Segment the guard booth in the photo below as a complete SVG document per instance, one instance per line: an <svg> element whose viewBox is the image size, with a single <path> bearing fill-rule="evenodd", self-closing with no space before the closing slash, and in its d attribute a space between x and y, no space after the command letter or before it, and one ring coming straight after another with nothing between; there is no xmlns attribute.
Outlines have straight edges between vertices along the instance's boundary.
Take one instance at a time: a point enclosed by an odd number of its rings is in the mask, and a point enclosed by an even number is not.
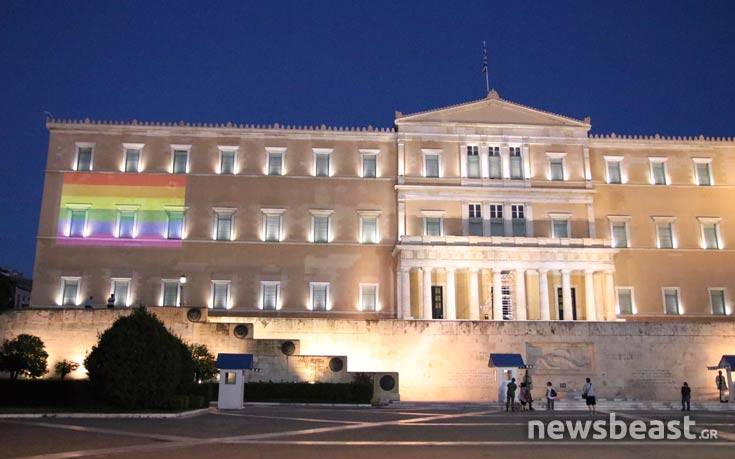
<svg viewBox="0 0 735 459"><path fill-rule="evenodd" d="M502 404L506 404L507 385L514 377L516 382L519 387L521 381L517 370L530 368L524 362L521 354L501 353L491 353L488 366L495 369L495 377L498 388L498 396L497 401ZM516 400L519 393L519 390L516 390Z"/></svg>
<svg viewBox="0 0 735 459"><path fill-rule="evenodd" d="M732 372L735 368L735 355L723 355L718 365L714 366L707 366L708 370L719 371L723 371L726 378L728 390L727 400L731 402L735 400L733 396L732 377ZM712 383L714 385L714 379Z"/></svg>
<svg viewBox="0 0 735 459"><path fill-rule="evenodd" d="M215 367L219 370L218 409L242 409L244 400L244 394L245 372L253 369L253 354L238 354L218 353Z"/></svg>

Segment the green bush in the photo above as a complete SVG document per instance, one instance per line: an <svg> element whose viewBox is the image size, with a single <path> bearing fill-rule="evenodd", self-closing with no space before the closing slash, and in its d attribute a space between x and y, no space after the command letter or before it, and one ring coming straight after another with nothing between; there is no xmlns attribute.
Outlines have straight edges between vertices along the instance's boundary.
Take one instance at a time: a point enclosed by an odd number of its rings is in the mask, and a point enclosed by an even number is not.
<svg viewBox="0 0 735 459"><path fill-rule="evenodd" d="M192 409L196 409L205 408L208 406L208 402L205 398L204 396L198 395L189 395L189 407Z"/></svg>
<svg viewBox="0 0 735 459"><path fill-rule="evenodd" d="M180 400L174 400L175 396L188 393L194 381L194 363L188 347L177 337L172 334L157 317L144 309L135 309L132 314L118 318L111 327L101 334L98 343L84 361L93 388L102 399L115 406L127 409L156 408L167 408L174 404L181 404Z"/></svg>
<svg viewBox="0 0 735 459"><path fill-rule="evenodd" d="M189 409L190 403L188 395L175 395L169 399L168 404L168 408L175 411L183 411Z"/></svg>
<svg viewBox="0 0 735 459"><path fill-rule="evenodd" d="M211 354L206 345L194 343L189 345L189 350L194 360L194 364L195 380L198 382L205 382L213 380L216 376L218 372L216 365L215 357Z"/></svg>
<svg viewBox="0 0 735 459"><path fill-rule="evenodd" d="M0 406L35 407L58 407L83 408L100 407L101 402L91 390L89 381L83 380L60 380L56 379L28 380L6 380L0 380Z"/></svg>
<svg viewBox="0 0 735 459"><path fill-rule="evenodd" d="M245 402L284 402L307 403L371 403L373 389L372 384L357 383L245 383Z"/></svg>

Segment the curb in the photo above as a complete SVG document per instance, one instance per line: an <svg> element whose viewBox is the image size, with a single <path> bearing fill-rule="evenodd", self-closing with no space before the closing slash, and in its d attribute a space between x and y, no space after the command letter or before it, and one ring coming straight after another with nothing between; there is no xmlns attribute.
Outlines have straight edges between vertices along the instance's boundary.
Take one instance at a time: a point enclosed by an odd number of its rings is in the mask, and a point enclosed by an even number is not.
<svg viewBox="0 0 735 459"><path fill-rule="evenodd" d="M339 403L312 403L300 402L296 403L282 402L244 402L242 407L249 406L295 406L318 407L337 407L352 408L356 407L365 408L371 408L374 406L370 404L361 404ZM230 411L228 410L222 410L225 411Z"/></svg>
<svg viewBox="0 0 735 459"><path fill-rule="evenodd" d="M77 413L65 413L61 412L57 413L0 413L0 419L31 419L54 418L81 418L104 419L163 419L186 418L200 415L211 411L208 408L172 413Z"/></svg>

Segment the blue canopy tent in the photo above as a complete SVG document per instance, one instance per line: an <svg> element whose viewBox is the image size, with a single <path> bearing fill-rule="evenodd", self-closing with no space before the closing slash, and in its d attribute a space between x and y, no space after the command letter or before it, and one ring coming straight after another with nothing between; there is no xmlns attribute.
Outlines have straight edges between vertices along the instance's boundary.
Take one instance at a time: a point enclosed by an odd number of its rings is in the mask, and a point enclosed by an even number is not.
<svg viewBox="0 0 735 459"><path fill-rule="evenodd" d="M491 353L488 366L492 368L509 368L524 369L531 368L531 366L525 364L521 355L513 353Z"/></svg>

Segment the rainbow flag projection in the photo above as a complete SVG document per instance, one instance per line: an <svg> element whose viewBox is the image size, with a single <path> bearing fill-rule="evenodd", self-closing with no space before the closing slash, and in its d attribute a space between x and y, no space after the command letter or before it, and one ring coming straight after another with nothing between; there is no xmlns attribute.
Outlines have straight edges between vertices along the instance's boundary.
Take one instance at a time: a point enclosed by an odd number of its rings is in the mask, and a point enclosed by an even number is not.
<svg viewBox="0 0 735 459"><path fill-rule="evenodd" d="M57 243L64 245L107 246L143 246L180 247L186 188L186 177L177 175L119 174L108 174L81 172L64 173L57 236Z"/></svg>

